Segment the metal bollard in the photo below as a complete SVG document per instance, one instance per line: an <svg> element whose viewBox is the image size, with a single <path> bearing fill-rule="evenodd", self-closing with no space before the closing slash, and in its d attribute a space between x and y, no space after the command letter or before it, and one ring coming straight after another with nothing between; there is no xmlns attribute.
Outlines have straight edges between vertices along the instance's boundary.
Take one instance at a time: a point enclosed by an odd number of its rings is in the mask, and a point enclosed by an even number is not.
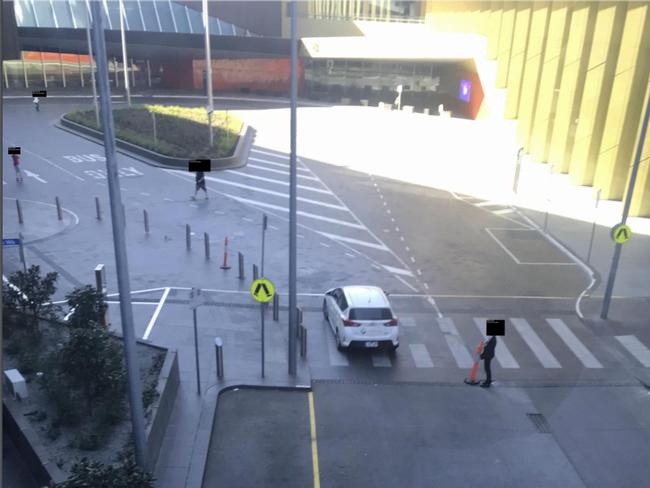
<svg viewBox="0 0 650 488"><path fill-rule="evenodd" d="M97 220L101 220L101 212L99 198L97 197L95 197L96 212L97 216Z"/></svg>
<svg viewBox="0 0 650 488"><path fill-rule="evenodd" d="M245 279L244 272L244 257L242 253L238 251L238 262L239 274L238 278L241 280Z"/></svg>
<svg viewBox="0 0 650 488"><path fill-rule="evenodd" d="M301 306L297 307L298 313L298 325L302 325L303 323L303 310Z"/></svg>
<svg viewBox="0 0 650 488"><path fill-rule="evenodd" d="M258 279L259 278L259 274L257 265L253 264L253 279L254 281Z"/></svg>
<svg viewBox="0 0 650 488"><path fill-rule="evenodd" d="M279 318L279 295L275 292L273 299L273 320L278 322Z"/></svg>
<svg viewBox="0 0 650 488"><path fill-rule="evenodd" d="M224 375L223 354L223 343L220 337L216 337L214 341L215 343L216 364L217 374L218 379L222 379Z"/></svg>
<svg viewBox="0 0 650 488"><path fill-rule="evenodd" d="M296 307L297 313L297 327L296 331L297 337L300 341L301 337L303 320L303 312L301 307Z"/></svg>
<svg viewBox="0 0 650 488"><path fill-rule="evenodd" d="M23 224L23 218L22 209L21 205L20 200L16 199L16 203L18 216L19 224Z"/></svg>
<svg viewBox="0 0 650 488"><path fill-rule="evenodd" d="M126 226L126 213L125 206L126 205L122 204L122 208L123 224L125 228Z"/></svg>
<svg viewBox="0 0 650 488"><path fill-rule="evenodd" d="M307 330L305 326L301 324L300 329L301 329L300 340L300 352L302 358L306 357L307 351Z"/></svg>
<svg viewBox="0 0 650 488"><path fill-rule="evenodd" d="M59 198L57 197L55 197L55 201L57 210L58 220L62 220L62 211Z"/></svg>
<svg viewBox="0 0 650 488"><path fill-rule="evenodd" d="M149 234L149 226L148 213L146 209L143 210L144 223L145 233Z"/></svg>
<svg viewBox="0 0 650 488"><path fill-rule="evenodd" d="M189 224L186 224L186 248L189 252L191 249L191 229Z"/></svg>
<svg viewBox="0 0 650 488"><path fill-rule="evenodd" d="M209 260L210 258L210 245L209 234L204 232L204 238L205 254L206 260Z"/></svg>

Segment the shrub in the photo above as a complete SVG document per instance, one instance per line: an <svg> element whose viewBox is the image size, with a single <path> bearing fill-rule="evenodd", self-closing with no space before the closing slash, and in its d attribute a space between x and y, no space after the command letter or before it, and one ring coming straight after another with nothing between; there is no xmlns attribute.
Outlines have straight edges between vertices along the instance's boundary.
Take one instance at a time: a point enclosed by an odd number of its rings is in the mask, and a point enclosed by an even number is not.
<svg viewBox="0 0 650 488"><path fill-rule="evenodd" d="M37 326L37 318L54 318L58 308L50 303L51 296L55 293L58 276L56 272L47 273L43 278L41 275L39 266L33 265L26 272L22 271L18 271L9 276L9 283L3 282L3 306L12 311L19 311L24 314L28 313L32 315L33 320L29 321L28 326L34 328Z"/></svg>
<svg viewBox="0 0 650 488"><path fill-rule="evenodd" d="M87 327L102 323L107 307L103 294L94 287L89 285L72 290L66 297L71 313L74 309L66 324L72 328Z"/></svg>
<svg viewBox="0 0 650 488"><path fill-rule="evenodd" d="M154 479L150 474L142 470L131 460L121 463L113 465L104 465L100 463L84 459L73 465L71 471L72 473L68 480L57 485L56 488L86 488L90 487L97 488L154 488Z"/></svg>

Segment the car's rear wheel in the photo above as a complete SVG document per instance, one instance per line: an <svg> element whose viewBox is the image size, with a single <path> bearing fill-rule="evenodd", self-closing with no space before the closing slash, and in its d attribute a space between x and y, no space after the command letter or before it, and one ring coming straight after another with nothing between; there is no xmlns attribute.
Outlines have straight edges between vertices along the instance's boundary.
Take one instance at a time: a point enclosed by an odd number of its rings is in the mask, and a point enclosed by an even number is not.
<svg viewBox="0 0 650 488"><path fill-rule="evenodd" d="M326 300L323 300L323 304L322 309L325 320L328 320L327 305Z"/></svg>

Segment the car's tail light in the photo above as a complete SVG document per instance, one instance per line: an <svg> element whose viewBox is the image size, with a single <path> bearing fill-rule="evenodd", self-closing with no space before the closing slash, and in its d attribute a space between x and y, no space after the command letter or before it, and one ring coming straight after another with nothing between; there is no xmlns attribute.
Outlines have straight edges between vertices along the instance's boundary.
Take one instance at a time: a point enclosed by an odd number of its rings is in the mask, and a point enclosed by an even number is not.
<svg viewBox="0 0 650 488"><path fill-rule="evenodd" d="M343 322L344 326L347 327L358 327L362 324L360 324L348 319L344 319Z"/></svg>
<svg viewBox="0 0 650 488"><path fill-rule="evenodd" d="M396 326L398 325L398 321L397 319L393 319L388 322L386 322L385 321L384 326Z"/></svg>

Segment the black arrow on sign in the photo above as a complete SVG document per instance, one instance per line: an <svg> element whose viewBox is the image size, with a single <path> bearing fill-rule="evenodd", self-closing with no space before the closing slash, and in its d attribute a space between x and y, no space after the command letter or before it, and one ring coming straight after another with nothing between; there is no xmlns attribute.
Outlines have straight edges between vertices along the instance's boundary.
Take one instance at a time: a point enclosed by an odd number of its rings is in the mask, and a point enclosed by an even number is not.
<svg viewBox="0 0 650 488"><path fill-rule="evenodd" d="M265 283L258 283L258 285L256 287L254 294L256 297L259 293L260 289L263 289L267 297L271 296L270 295L270 293Z"/></svg>
<svg viewBox="0 0 650 488"><path fill-rule="evenodd" d="M620 229L616 235L617 240L621 234L622 233L623 233L626 240L628 239L628 234L627 229L623 227L623 228Z"/></svg>

